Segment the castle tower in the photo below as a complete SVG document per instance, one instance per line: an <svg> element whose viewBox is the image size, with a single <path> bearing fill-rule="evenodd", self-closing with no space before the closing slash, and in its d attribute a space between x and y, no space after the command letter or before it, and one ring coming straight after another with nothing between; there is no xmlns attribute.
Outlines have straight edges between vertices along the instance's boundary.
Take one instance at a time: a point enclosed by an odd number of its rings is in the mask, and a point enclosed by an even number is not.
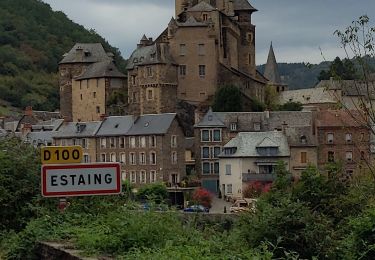
<svg viewBox="0 0 375 260"><path fill-rule="evenodd" d="M282 83L282 81L279 72L278 66L273 48L272 41L271 43L267 60L267 65L266 63L265 69L264 76L269 80L268 85L272 86L275 90L277 92L279 92L287 90L287 85Z"/></svg>

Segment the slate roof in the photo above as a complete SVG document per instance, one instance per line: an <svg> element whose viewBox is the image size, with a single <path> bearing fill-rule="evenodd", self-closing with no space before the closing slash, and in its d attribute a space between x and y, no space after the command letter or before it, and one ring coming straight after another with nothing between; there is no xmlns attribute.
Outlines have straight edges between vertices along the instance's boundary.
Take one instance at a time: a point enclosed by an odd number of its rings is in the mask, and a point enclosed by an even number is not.
<svg viewBox="0 0 375 260"><path fill-rule="evenodd" d="M367 84L363 81L349 80L322 80L314 87L317 88L323 88L331 90L342 90L342 95L345 96L370 96L375 99L375 81L368 81Z"/></svg>
<svg viewBox="0 0 375 260"><path fill-rule="evenodd" d="M279 144L276 143L268 137L265 137L261 142L256 145L256 147L264 147L262 148L271 147L279 147Z"/></svg>
<svg viewBox="0 0 375 260"><path fill-rule="evenodd" d="M276 111L274 112L270 112L270 115L268 121L267 119L268 123L269 130L272 130L279 129L285 121L288 127L310 126L313 124L313 116L312 112L308 111Z"/></svg>
<svg viewBox="0 0 375 260"><path fill-rule="evenodd" d="M80 80L94 78L125 78L126 76L118 70L114 63L112 61L106 60L108 61L104 61L91 64L83 74L75 78L76 80Z"/></svg>
<svg viewBox="0 0 375 260"><path fill-rule="evenodd" d="M218 113L213 112L211 106L208 111L200 122L195 125L195 127L225 127L225 125L222 120L218 117Z"/></svg>
<svg viewBox="0 0 375 260"><path fill-rule="evenodd" d="M209 12L217 9L206 2L204 1L202 1L200 2L194 6L188 9L187 11L198 12Z"/></svg>
<svg viewBox="0 0 375 260"><path fill-rule="evenodd" d="M112 60L105 51L101 43L76 43L73 47L68 53L64 55L64 57L60 62L60 64L69 63L92 63L109 60Z"/></svg>
<svg viewBox="0 0 375 260"><path fill-rule="evenodd" d="M177 64L172 57L169 52L168 46L164 45L161 45L157 43L147 46L143 46L139 47L133 52L128 61L127 69L132 69L136 66L140 65L161 64L161 63L170 64ZM164 48L163 50L161 49Z"/></svg>
<svg viewBox="0 0 375 260"><path fill-rule="evenodd" d="M102 122L100 121L94 121L92 122L79 122L81 123L73 122L63 123L53 135L54 138L77 138L90 137L94 137L100 126ZM78 131L77 127L78 125L81 126L85 126L80 130L82 131Z"/></svg>
<svg viewBox="0 0 375 260"><path fill-rule="evenodd" d="M275 147L275 144L278 148L278 152L272 157L285 157L290 156L290 151L286 136L282 132L276 131L270 131L266 132L241 132L234 138L225 145L223 149L236 147L237 149L235 153L231 155L226 155L222 152L219 157L235 157L266 157L259 154L256 148L262 143L271 145L270 147ZM261 147L266 147L265 145Z"/></svg>
<svg viewBox="0 0 375 260"><path fill-rule="evenodd" d="M130 129L127 135L159 135L166 134L177 114L173 113L164 113L166 114L161 114L143 115L137 118L133 125Z"/></svg>
<svg viewBox="0 0 375 260"><path fill-rule="evenodd" d="M336 98L334 93L330 93L332 92L326 88L322 87L318 87L320 88L313 88L294 90L290 90L284 91L279 93L279 97L278 98L280 103L282 104L286 103L290 101L295 102L299 102L303 104L303 105L314 104L336 104L337 102Z"/></svg>
<svg viewBox="0 0 375 260"><path fill-rule="evenodd" d="M317 140L315 135L314 137L312 130L312 126L302 126L300 127L288 127L285 129L285 133L288 139L288 142L290 146L297 147L304 147L309 146L313 147L317 146ZM302 137L304 140L304 142L302 142Z"/></svg>
<svg viewBox="0 0 375 260"><path fill-rule="evenodd" d="M317 116L317 126L320 127L362 127L367 128L368 123L366 122L366 118L364 114L357 110L328 110L324 111L320 111Z"/></svg>
<svg viewBox="0 0 375 260"><path fill-rule="evenodd" d="M130 115L131 116L114 116L108 117L104 120L99 129L96 135L99 136L113 136L126 135L127 133L133 125L134 121L134 116Z"/></svg>
<svg viewBox="0 0 375 260"><path fill-rule="evenodd" d="M54 132L50 131L42 131L38 132L31 132L26 135L25 141L26 141L35 146L41 145L52 144L53 142L53 138Z"/></svg>
<svg viewBox="0 0 375 260"><path fill-rule="evenodd" d="M266 65L265 67L264 76L271 82L275 84L282 84L281 78L279 72L277 63L273 48L272 43L271 43L269 52Z"/></svg>
<svg viewBox="0 0 375 260"><path fill-rule="evenodd" d="M234 0L233 5L234 3L234 10L247 10L254 11L252 12L259 11L253 7L248 1L249 0Z"/></svg>

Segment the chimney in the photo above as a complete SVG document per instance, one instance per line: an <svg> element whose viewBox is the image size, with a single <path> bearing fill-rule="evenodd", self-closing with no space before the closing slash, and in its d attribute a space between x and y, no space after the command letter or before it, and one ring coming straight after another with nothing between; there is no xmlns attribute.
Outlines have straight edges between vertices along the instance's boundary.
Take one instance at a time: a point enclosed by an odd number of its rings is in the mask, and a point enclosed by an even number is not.
<svg viewBox="0 0 375 260"><path fill-rule="evenodd" d="M83 54L84 56L83 52L83 48L80 46L79 45L76 49L76 57L77 61L79 61L83 60Z"/></svg>
<svg viewBox="0 0 375 260"><path fill-rule="evenodd" d="M268 119L270 118L270 111L269 110L265 110L264 112L267 120Z"/></svg>
<svg viewBox="0 0 375 260"><path fill-rule="evenodd" d="M25 109L25 113L23 113L27 116L32 116L33 115L33 111L31 106L27 106Z"/></svg>
<svg viewBox="0 0 375 260"><path fill-rule="evenodd" d="M27 123L23 124L23 125L21 129L21 133L23 137L26 137L27 134L31 132L32 132L32 125L28 123Z"/></svg>
<svg viewBox="0 0 375 260"><path fill-rule="evenodd" d="M106 114L101 114L100 117L100 121L103 121L107 118Z"/></svg>

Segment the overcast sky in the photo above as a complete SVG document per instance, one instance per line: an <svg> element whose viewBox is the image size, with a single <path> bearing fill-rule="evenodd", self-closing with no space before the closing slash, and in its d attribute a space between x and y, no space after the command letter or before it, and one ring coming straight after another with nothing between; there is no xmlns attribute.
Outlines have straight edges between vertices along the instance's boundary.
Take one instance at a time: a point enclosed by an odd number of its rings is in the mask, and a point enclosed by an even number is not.
<svg viewBox="0 0 375 260"><path fill-rule="evenodd" d="M251 5L260 10L253 15L253 22L256 26L256 64L262 64L266 62L269 46L272 40L278 62L303 62L318 63L324 59L332 60L337 56L344 57L343 51L339 46L337 37L332 34L337 29L343 29L363 14L369 15L371 21L375 23L375 0L250 0ZM89 29L94 29L114 46L119 48L124 58L128 58L143 34L155 38L165 29L170 19L174 14L174 0L42 0L49 3L54 10L62 11L71 19Z"/></svg>

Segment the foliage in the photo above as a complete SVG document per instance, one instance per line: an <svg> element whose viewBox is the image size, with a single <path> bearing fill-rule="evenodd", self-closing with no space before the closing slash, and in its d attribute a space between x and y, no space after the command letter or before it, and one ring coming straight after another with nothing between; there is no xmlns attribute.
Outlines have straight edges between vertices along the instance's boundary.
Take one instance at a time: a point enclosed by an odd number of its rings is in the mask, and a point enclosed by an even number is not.
<svg viewBox="0 0 375 260"><path fill-rule="evenodd" d="M298 102L289 101L281 105L278 105L276 108L277 111L302 111L303 107L302 103Z"/></svg>
<svg viewBox="0 0 375 260"><path fill-rule="evenodd" d="M194 203L202 205L206 207L211 207L213 196L209 191L203 188L198 188L198 189L194 191L192 198Z"/></svg>
<svg viewBox="0 0 375 260"><path fill-rule="evenodd" d="M250 104L250 110L253 112L263 112L265 109L265 104L264 104L255 97L253 97L252 99L251 97Z"/></svg>
<svg viewBox="0 0 375 260"><path fill-rule="evenodd" d="M98 42L102 43L106 51L114 53L114 58L116 63L120 70L125 71L125 62L116 48L111 47L105 39L100 36L93 30L87 30L83 27L73 22L61 12L53 12L49 5L37 0L31 0L27 1L19 0L4 0L0 2L0 98L10 102L13 106L23 108L30 105L39 110L56 110L59 106L59 91L57 77L58 62L62 59L63 54L69 51L76 42L90 43L94 42Z"/></svg>
<svg viewBox="0 0 375 260"><path fill-rule="evenodd" d="M272 184L273 183L266 183L259 181L255 181L247 184L243 191L243 196L246 198L256 198L260 196L262 194L270 191Z"/></svg>
<svg viewBox="0 0 375 260"><path fill-rule="evenodd" d="M137 197L141 200L149 200L158 203L166 202L165 201L168 197L168 192L166 186L162 183L153 183L155 184L150 184L142 186L139 190L137 194Z"/></svg>
<svg viewBox="0 0 375 260"><path fill-rule="evenodd" d="M39 156L36 150L32 147L24 144L16 138L12 138L8 139L0 139L0 214L1 218L0 227L0 231L9 230L13 229L17 231L22 229L35 214L32 204L33 198L40 193L40 169Z"/></svg>
<svg viewBox="0 0 375 260"><path fill-rule="evenodd" d="M342 61L339 57L336 57L334 61L331 63L328 71L324 70L321 71L318 77L318 81L324 80L328 80L332 78L336 80L349 80L358 79L358 76L354 64L351 60L346 58Z"/></svg>
<svg viewBox="0 0 375 260"><path fill-rule="evenodd" d="M241 93L238 87L237 87L233 85L226 85L228 86L223 86L219 88L215 94L214 100L213 109L216 112L241 112L243 108L242 100L241 97Z"/></svg>

